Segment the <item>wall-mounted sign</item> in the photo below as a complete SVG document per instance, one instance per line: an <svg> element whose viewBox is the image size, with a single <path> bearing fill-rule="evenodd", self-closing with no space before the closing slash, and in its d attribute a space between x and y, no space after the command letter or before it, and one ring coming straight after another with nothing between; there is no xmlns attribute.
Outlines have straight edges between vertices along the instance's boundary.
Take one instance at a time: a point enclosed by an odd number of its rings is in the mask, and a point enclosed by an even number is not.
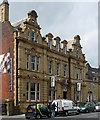
<svg viewBox="0 0 100 120"><path fill-rule="evenodd" d="M81 83L77 83L77 91L81 91Z"/></svg>
<svg viewBox="0 0 100 120"><path fill-rule="evenodd" d="M67 88L66 87L62 89L64 90L62 91L67 92Z"/></svg>
<svg viewBox="0 0 100 120"><path fill-rule="evenodd" d="M0 73L7 73L8 71L9 69L10 71L10 53L6 53L8 54L4 54L0 55Z"/></svg>
<svg viewBox="0 0 100 120"><path fill-rule="evenodd" d="M51 78L51 87L55 87L55 77L53 76L49 77Z"/></svg>

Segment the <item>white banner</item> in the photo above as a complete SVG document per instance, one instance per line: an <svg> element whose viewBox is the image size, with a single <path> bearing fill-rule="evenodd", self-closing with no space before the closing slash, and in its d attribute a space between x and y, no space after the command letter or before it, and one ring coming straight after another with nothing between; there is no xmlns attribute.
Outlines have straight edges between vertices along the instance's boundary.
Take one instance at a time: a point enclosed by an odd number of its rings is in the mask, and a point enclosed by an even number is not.
<svg viewBox="0 0 100 120"><path fill-rule="evenodd" d="M0 55L0 73L7 73L8 71L9 69L10 71L10 53L6 53L8 54L4 54Z"/></svg>
<svg viewBox="0 0 100 120"><path fill-rule="evenodd" d="M51 78L51 87L55 87L55 77L53 75Z"/></svg>
<svg viewBox="0 0 100 120"><path fill-rule="evenodd" d="M81 83L77 83L77 91L81 91Z"/></svg>

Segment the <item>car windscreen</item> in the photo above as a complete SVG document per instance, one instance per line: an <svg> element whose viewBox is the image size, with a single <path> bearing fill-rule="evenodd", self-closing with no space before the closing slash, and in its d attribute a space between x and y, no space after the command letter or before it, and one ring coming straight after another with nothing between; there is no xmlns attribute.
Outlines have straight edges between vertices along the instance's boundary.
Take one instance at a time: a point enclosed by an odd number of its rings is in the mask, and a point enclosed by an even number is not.
<svg viewBox="0 0 100 120"><path fill-rule="evenodd" d="M81 104L78 106L83 107L87 104L85 103L79 103Z"/></svg>
<svg viewBox="0 0 100 120"><path fill-rule="evenodd" d="M100 106L100 103L96 103L96 106Z"/></svg>
<svg viewBox="0 0 100 120"><path fill-rule="evenodd" d="M30 105L29 104L28 109L33 108L31 109L36 109L36 105L34 104L35 105Z"/></svg>

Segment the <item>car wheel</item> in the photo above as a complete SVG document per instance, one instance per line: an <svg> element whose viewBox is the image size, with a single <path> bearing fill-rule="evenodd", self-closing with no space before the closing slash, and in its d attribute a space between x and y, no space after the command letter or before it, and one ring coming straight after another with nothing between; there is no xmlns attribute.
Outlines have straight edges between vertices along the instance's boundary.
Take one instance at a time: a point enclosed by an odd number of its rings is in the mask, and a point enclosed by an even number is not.
<svg viewBox="0 0 100 120"><path fill-rule="evenodd" d="M80 112L78 109L76 114L78 115Z"/></svg>
<svg viewBox="0 0 100 120"><path fill-rule="evenodd" d="M40 113L39 115L38 113L36 116L37 119L40 119L41 117Z"/></svg>
<svg viewBox="0 0 100 120"><path fill-rule="evenodd" d="M90 112L88 111L90 110L86 109L86 113Z"/></svg>
<svg viewBox="0 0 100 120"><path fill-rule="evenodd" d="M93 112L96 112L96 109L94 109Z"/></svg>
<svg viewBox="0 0 100 120"><path fill-rule="evenodd" d="M68 116L68 111L66 111L65 114L65 116Z"/></svg>
<svg viewBox="0 0 100 120"><path fill-rule="evenodd" d="M26 119L30 119L30 117L26 117Z"/></svg>

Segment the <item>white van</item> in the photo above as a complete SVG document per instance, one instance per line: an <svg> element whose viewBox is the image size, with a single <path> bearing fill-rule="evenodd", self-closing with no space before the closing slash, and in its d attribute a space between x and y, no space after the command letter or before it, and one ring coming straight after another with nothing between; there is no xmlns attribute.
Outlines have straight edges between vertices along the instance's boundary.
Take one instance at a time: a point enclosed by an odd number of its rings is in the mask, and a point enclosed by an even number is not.
<svg viewBox="0 0 100 120"><path fill-rule="evenodd" d="M64 99L56 99L58 100L53 100L52 105L55 101L56 108L55 109L56 115L59 114L63 113L62 114L68 115L72 113L74 113L79 114L80 110L81 109L77 106L76 105L73 101Z"/></svg>

